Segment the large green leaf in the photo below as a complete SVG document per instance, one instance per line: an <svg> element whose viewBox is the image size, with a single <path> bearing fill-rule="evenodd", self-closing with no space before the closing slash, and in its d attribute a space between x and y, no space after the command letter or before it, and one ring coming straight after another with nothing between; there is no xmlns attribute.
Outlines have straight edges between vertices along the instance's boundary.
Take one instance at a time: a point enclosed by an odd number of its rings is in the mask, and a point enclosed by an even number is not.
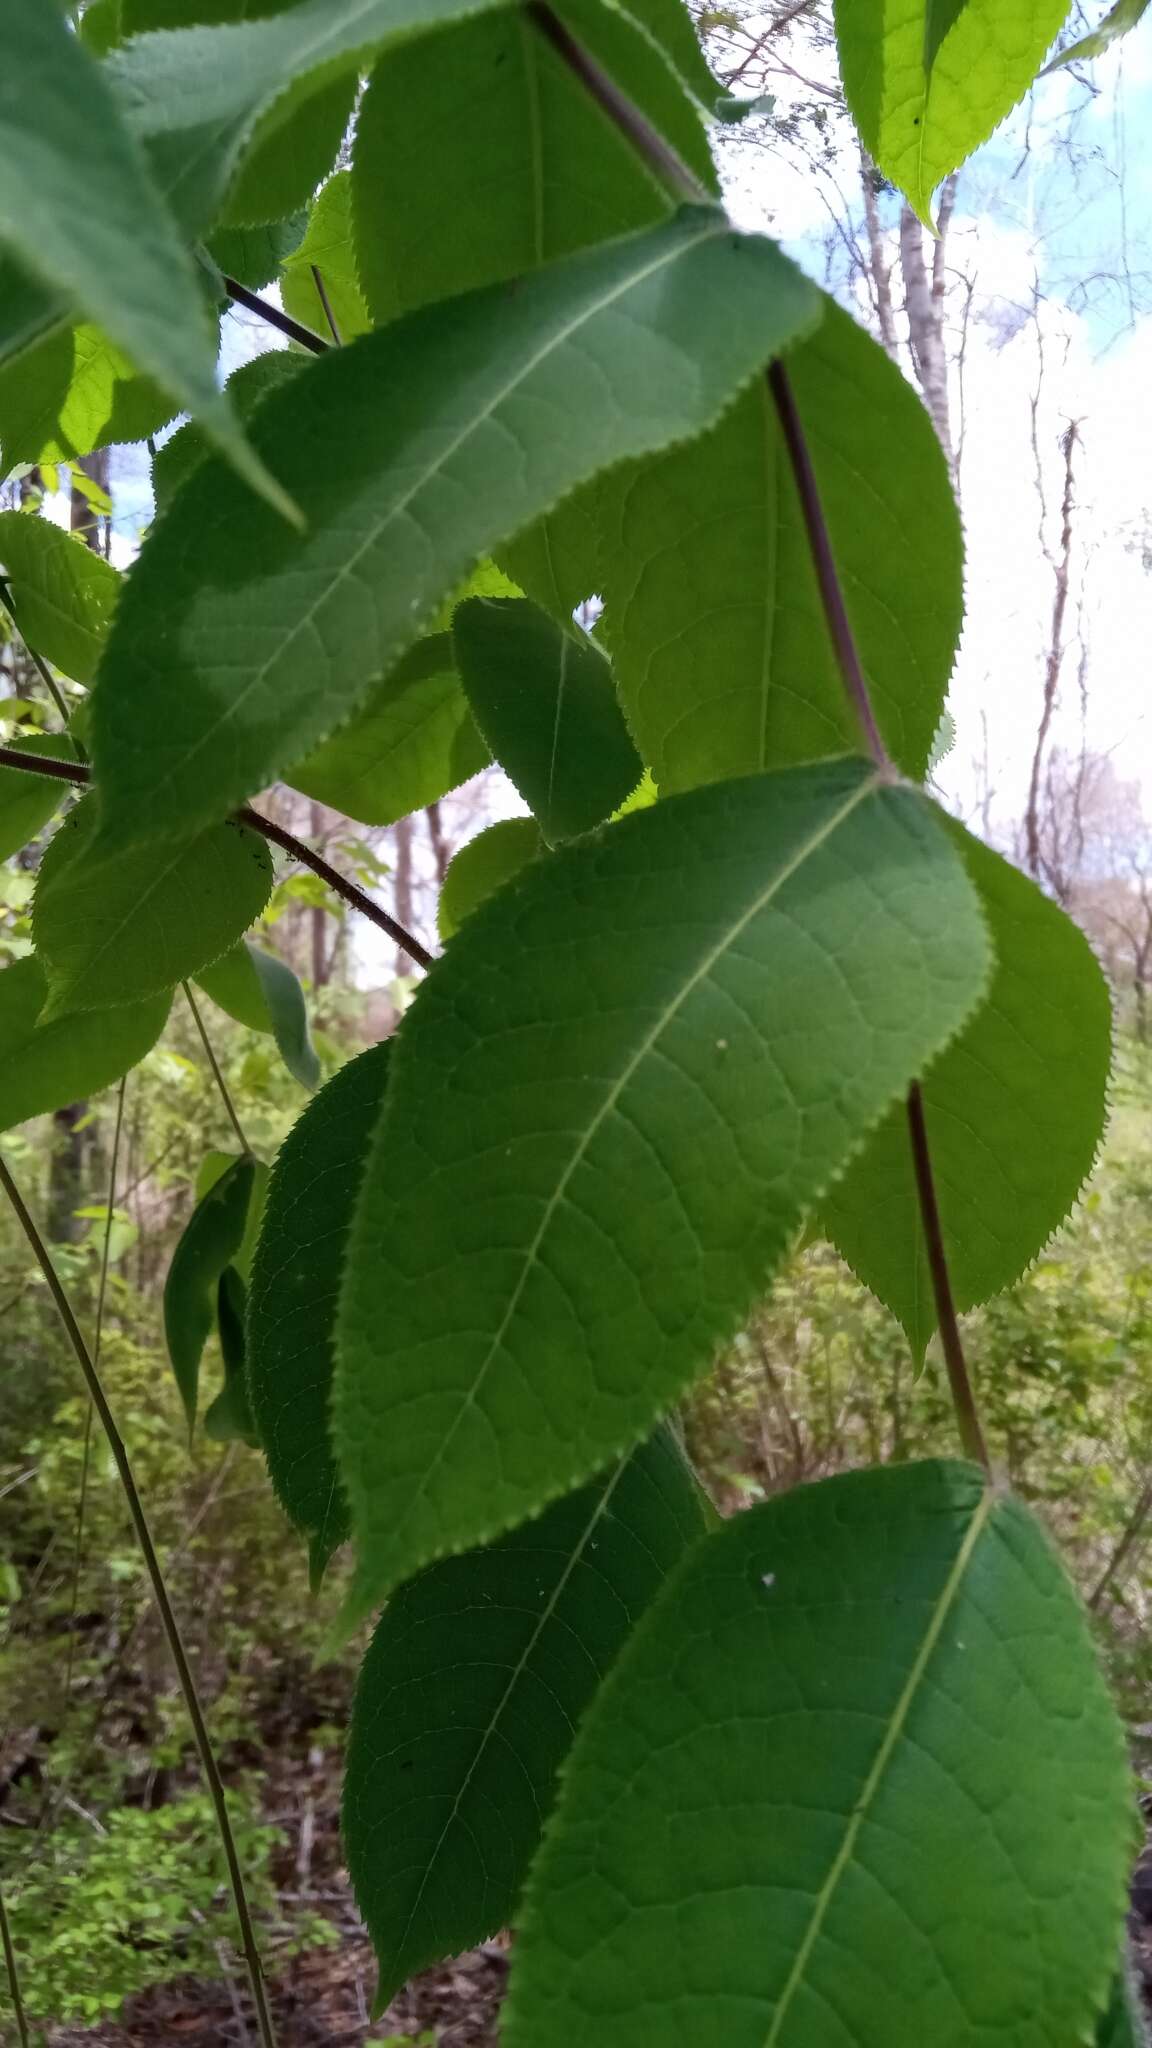
<svg viewBox="0 0 1152 2048"><path fill-rule="evenodd" d="M203 1422L204 1436L210 1440L225 1443L239 1441L253 1448L259 1447L248 1396L245 1349L245 1283L235 1266L227 1266L219 1276L216 1303L216 1325L224 1371L224 1382L205 1412Z"/></svg>
<svg viewBox="0 0 1152 2048"><path fill-rule="evenodd" d="M655 1600L586 1718L565 1774L554 1822L529 1883L503 2036L508 2048L635 2048L639 2040L750 2048L965 2048L978 2041L1030 2048L1084 2041L1108 1992L1132 1833L1126 1748L1079 1604L1039 1524L965 1465L932 1463L848 1475L794 1491L737 1517L692 1552Z"/></svg>
<svg viewBox="0 0 1152 2048"><path fill-rule="evenodd" d="M247 1326L248 1390L252 1411L275 1491L292 1522L308 1539L315 1579L350 1531L345 1498L328 1441L328 1410L333 1371L333 1333L347 1238L366 1154L384 1097L392 1048L387 1042L359 1055L326 1084L295 1125L275 1160L250 1280Z"/></svg>
<svg viewBox="0 0 1152 2048"><path fill-rule="evenodd" d="M20 851L43 830L63 801L68 786L60 780L6 767L0 769L0 860L6 860ZM65 734L38 734L19 736L5 743L19 752L75 761L76 748Z"/></svg>
<svg viewBox="0 0 1152 2048"><path fill-rule="evenodd" d="M362 822L384 826L439 799L489 764L489 752L475 724L455 666L451 635L446 632L429 635L411 647L358 713L303 760L286 770L286 781L304 793Z"/></svg>
<svg viewBox="0 0 1152 2048"><path fill-rule="evenodd" d="M101 70L71 30L62 10L39 0L6 0L0 15L0 70L5 82L0 108L0 150L6 166L0 193L0 236L40 278L65 292L127 351L134 363L194 414L248 481L268 487L215 383L215 343L192 259L151 180L143 154L125 126Z"/></svg>
<svg viewBox="0 0 1152 2048"><path fill-rule="evenodd" d="M135 374L130 359L102 330L85 322L57 327L15 362L0 369L0 448L4 473L21 463L67 462L110 444L140 440L159 430L178 410L174 402L152 379Z"/></svg>
<svg viewBox="0 0 1152 2048"><path fill-rule="evenodd" d="M589 1475L648 1429L752 1307L801 1217L901 1087L955 1031L983 990L988 944L964 866L919 792L884 786L863 762L844 760L710 787L642 810L531 866L471 916L421 986L403 1025L391 1087L357 1211L341 1312L334 1429L361 1555L351 1606L358 1615L426 1560L490 1537Z"/></svg>
<svg viewBox="0 0 1152 2048"><path fill-rule="evenodd" d="M467 842L456 852L448 865L437 908L438 932L444 943L451 939L467 917L541 852L540 830L534 818L517 817L498 821Z"/></svg>
<svg viewBox="0 0 1152 2048"><path fill-rule="evenodd" d="M376 2005L381 2010L409 1975L496 1932L510 1921L555 1793L557 1776L581 1716L665 1577L707 1528L700 1494L673 1433L665 1428L608 1473L494 1545L434 1565L395 1595L377 1629L360 1674L351 1726L344 1794L344 1838L357 1897L381 1968Z"/></svg>
<svg viewBox="0 0 1152 2048"><path fill-rule="evenodd" d="M171 1001L168 992L106 1012L73 1014L45 1024L41 1019L49 989L40 962L32 956L0 970L0 1129L8 1129L36 1115L88 1098L115 1082L145 1057L163 1031Z"/></svg>
<svg viewBox="0 0 1152 2048"><path fill-rule="evenodd" d="M1125 1963L1115 1978L1110 1999L1095 2036L1095 2048L1146 2048L1148 2037L1142 2014L1140 1995Z"/></svg>
<svg viewBox="0 0 1152 2048"><path fill-rule="evenodd" d="M371 324L360 288L353 246L351 172L341 170L326 184L313 205L303 240L284 264L281 285L282 303L292 316L326 339L330 334L329 310L340 342L345 343L366 332ZM323 299L317 286L316 271L323 289Z"/></svg>
<svg viewBox="0 0 1152 2048"><path fill-rule="evenodd" d="M609 661L597 643L574 627L566 631L527 600L470 599L456 610L452 628L459 672L480 732L551 842L584 833L613 814L638 783L644 770L618 706Z"/></svg>
<svg viewBox="0 0 1152 2048"><path fill-rule="evenodd" d="M518 276L588 245L656 222L671 204L628 141L609 123L586 89L535 26L528 11L520 7L456 24L434 37L383 52L359 116L353 174L356 262L365 299L376 324L453 293ZM673 138L707 185L715 182L707 141L695 109L624 13L598 5L588 16L593 53L613 70L626 93Z"/></svg>
<svg viewBox="0 0 1152 2048"><path fill-rule="evenodd" d="M4 363L27 352L44 335L65 322L68 310L67 301L4 251L0 249L0 363Z"/></svg>
<svg viewBox="0 0 1152 2048"><path fill-rule="evenodd" d="M238 173L256 177L266 204L271 201L266 169L291 169L291 125L307 116L309 99L354 82L359 66L383 43L422 35L446 22L465 17L496 0L307 0L269 18L190 28L177 35L139 36L111 55L105 67L131 127L148 147L158 182L187 230L198 233L213 220ZM320 182L327 165L306 161L313 185ZM292 210L308 194L299 192L281 210Z"/></svg>
<svg viewBox="0 0 1152 2048"><path fill-rule="evenodd" d="M120 574L83 542L46 519L11 510L0 514L0 562L10 582L17 625L29 646L76 681L91 681L108 632L122 581Z"/></svg>
<svg viewBox="0 0 1152 2048"><path fill-rule="evenodd" d="M310 1037L306 1002L299 979L285 961L244 940L195 976L197 983L224 1012L251 1029L272 1035L289 1072L307 1089L315 1088L320 1078L320 1064Z"/></svg>
<svg viewBox="0 0 1152 2048"><path fill-rule="evenodd" d="M760 379L708 436L606 481L596 503L603 530L600 578L618 687L637 742L662 792L853 748L859 741L828 632L791 469L766 380ZM947 470L931 421L910 385L877 343L844 312L829 303L819 329L788 354L787 367L809 446L846 602L881 728L896 761L917 781L923 776L953 664L962 614L962 534Z"/></svg>
<svg viewBox="0 0 1152 2048"><path fill-rule="evenodd" d="M168 837L218 818L350 716L385 676L477 559L606 465L704 430L768 355L811 321L819 296L769 240L738 235L713 209L687 209L665 226L554 265L524 280L424 310L313 363L255 415L252 435L308 516L301 535L258 504L215 462L202 466L145 545L125 593L94 698L93 742L109 839Z"/></svg>
<svg viewBox="0 0 1152 2048"><path fill-rule="evenodd" d="M105 852L93 845L98 816L95 798L89 797L71 812L47 849L39 873L33 909L33 936L51 986L47 1016L132 1002L175 985L222 955L261 913L271 892L273 870L266 843L257 833L230 822L158 851Z"/></svg>
<svg viewBox="0 0 1152 2048"><path fill-rule="evenodd" d="M1149 0L1116 0L1116 4L1110 9L1096 30L1078 38L1047 67L1047 73L1104 55L1117 41L1121 40L1139 24L1148 8Z"/></svg>
<svg viewBox="0 0 1152 2048"><path fill-rule="evenodd" d="M985 1001L923 1078L924 1111L953 1293L960 1310L973 1306L1014 1281L1063 1220L1091 1168L1104 1128L1111 1045L1111 1010L1107 986L1089 945L1076 925L1023 874L957 825L952 827L989 926L998 962ZM932 1287L923 1244L905 1108L895 1106L826 1198L824 1226L860 1278L898 1317L919 1360L937 1326Z"/></svg>
<svg viewBox="0 0 1152 2048"><path fill-rule="evenodd" d="M196 1421L200 1365L204 1347L217 1322L219 1280L243 1244L256 1171L255 1159L245 1155L234 1159L197 1203L174 1250L164 1288L163 1311L167 1348L191 1433Z"/></svg>
<svg viewBox="0 0 1152 2048"><path fill-rule="evenodd" d="M221 273L244 284L252 291L262 291L279 277L282 263L298 248L306 227L306 214L302 208L282 219L248 227L218 228L205 245L208 255Z"/></svg>
<svg viewBox="0 0 1152 2048"><path fill-rule="evenodd" d="M985 140L1027 91L1068 13L1067 0L912 0L835 0L835 19L842 77L848 104L869 154L927 222L935 187Z"/></svg>

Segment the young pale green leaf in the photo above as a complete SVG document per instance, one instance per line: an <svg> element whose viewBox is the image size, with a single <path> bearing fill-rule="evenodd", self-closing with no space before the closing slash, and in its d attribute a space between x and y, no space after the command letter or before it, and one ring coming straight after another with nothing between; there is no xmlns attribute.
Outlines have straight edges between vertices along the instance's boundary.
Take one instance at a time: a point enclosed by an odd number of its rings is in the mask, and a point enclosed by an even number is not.
<svg viewBox="0 0 1152 2048"><path fill-rule="evenodd" d="M17 626L30 647L73 679L85 683L91 682L109 629L122 582L121 574L80 540L48 520L17 511L0 512L0 563L10 583Z"/></svg>
<svg viewBox="0 0 1152 2048"><path fill-rule="evenodd" d="M220 957L261 914L271 892L273 868L266 844L258 834L230 822L158 851L109 853L94 845L98 815L95 798L89 797L71 812L47 849L39 871L33 909L33 930L37 951L48 975L50 991L46 1020L69 1011L106 1008L168 989Z"/></svg>
<svg viewBox="0 0 1152 2048"><path fill-rule="evenodd" d="M12 768L0 768L0 860L6 860L20 851L42 831L55 814L65 795L66 785L57 779L39 776ZM65 734L36 734L7 742L15 751L69 760L76 760L76 749Z"/></svg>
<svg viewBox="0 0 1152 2048"><path fill-rule="evenodd" d="M354 717L332 737L286 771L286 780L300 791L352 818L374 825L387 825L435 801L488 765L489 752L475 724L456 669L450 633L429 634L410 649Z"/></svg>
<svg viewBox="0 0 1152 2048"><path fill-rule="evenodd" d="M281 294L285 310L319 335L329 339L333 325L337 339L343 344L366 332L371 324L360 288L353 246L351 172L339 171L325 186L313 204L304 238L282 267ZM323 297L317 284L318 271Z"/></svg>
<svg viewBox="0 0 1152 2048"><path fill-rule="evenodd" d="M664 1585L587 1715L563 1779L558 1806L527 1890L504 2035L508 2048L634 2048L638 2040L762 2048L966 2048L977 2040L1040 2048L1086 2040L1108 1991L1132 1834L1130 1777L1123 1738L1079 1603L1042 1529L1019 1504L985 1488L976 1469L940 1462L855 1473L797 1489L737 1517L695 1549Z"/></svg>
<svg viewBox="0 0 1152 2048"><path fill-rule="evenodd" d="M633 734L662 791L843 751L859 742L827 628L787 453L767 382L760 378L708 436L605 480L596 502L602 529L600 581L617 683ZM934 429L915 392L884 351L851 317L830 303L816 332L788 353L787 370L806 433L846 603L880 725L893 758L916 781L923 777L954 660L962 614L963 537L948 472Z"/></svg>
<svg viewBox="0 0 1152 2048"><path fill-rule="evenodd" d="M461 847L449 863L438 903L437 920L440 938L445 943L454 936L466 918L542 851L540 831L535 818L513 818L495 822Z"/></svg>
<svg viewBox="0 0 1152 2048"><path fill-rule="evenodd" d="M31 1117L86 1099L114 1083L144 1058L164 1030L171 998L165 993L103 1013L72 1014L46 1024L42 1020L48 989L42 965L33 955L0 970L0 1130L9 1129Z"/></svg>
<svg viewBox="0 0 1152 2048"><path fill-rule="evenodd" d="M0 69L6 86L0 108L0 149L7 167L0 193L0 237L36 273L104 326L138 366L202 421L206 430L248 482L281 498L249 451L215 380L215 351L195 268L100 69L71 30L62 10L38 0L7 0L0 14Z"/></svg>
<svg viewBox="0 0 1152 2048"><path fill-rule="evenodd" d="M255 1031L272 1034L289 1073L306 1088L314 1089L320 1080L320 1064L311 1040L303 988L291 968L280 958L243 941L195 976L197 983L225 1013Z"/></svg>
<svg viewBox="0 0 1152 2048"><path fill-rule="evenodd" d="M628 141L611 126L582 84L536 27L528 11L519 7L460 22L432 38L384 51L377 64L359 116L352 182L357 269L364 297L376 325L455 293L519 276L589 245L657 222L671 205ZM589 8L581 38L634 102L691 162L703 184L715 189L716 181L706 137L695 108L622 9Z"/></svg>
<svg viewBox="0 0 1152 2048"><path fill-rule="evenodd" d="M477 725L489 748L537 819L545 839L551 843L586 832L612 815L638 783L644 770L617 703L610 663L597 643L573 625L567 632L527 600L471 599L454 614L453 639L458 670Z"/></svg>
<svg viewBox="0 0 1152 2048"><path fill-rule="evenodd" d="M800 1219L900 1088L955 1031L983 991L988 943L964 865L920 793L884 786L864 762L844 760L715 786L640 811L532 865L470 918L419 989L400 1036L393 1079L359 1202L341 1304L334 1433L361 1554L350 1610L358 1615L427 1560L487 1539L587 1477L648 1430L758 1299Z"/></svg>
<svg viewBox="0 0 1152 2048"><path fill-rule="evenodd" d="M387 1081L391 1048L386 1042L358 1056L324 1086L290 1132L274 1164L250 1279L247 1319L248 1391L255 1424L276 1493L294 1526L308 1538L314 1581L349 1532L346 1502L328 1439L328 1413L333 1370L333 1336L340 1278L356 1195Z"/></svg>
<svg viewBox="0 0 1152 2048"><path fill-rule="evenodd" d="M844 93L864 144L877 166L905 195L921 218L929 223L932 196L939 183L985 141L1027 91L1067 15L1067 0L912 0L835 0L835 23Z"/></svg>
<svg viewBox="0 0 1152 2048"><path fill-rule="evenodd" d="M351 1724L344 1792L343 1833L356 1895L379 1960L378 2011L413 1972L478 1943L511 1921L579 1719L664 1579L707 1528L700 1492L672 1431L665 1428L603 1476L494 1545L434 1565L396 1595L380 1623L362 1667Z"/></svg>
<svg viewBox="0 0 1152 2048"><path fill-rule="evenodd" d="M984 1003L922 1079L924 1109L953 1294L962 1311L982 1301L1017 1279L1066 1216L1090 1170L1104 1129L1111 1046L1111 1012L1107 985L1088 943L1076 925L1021 872L955 824L950 828L979 895L998 961ZM823 1204L823 1222L832 1240L860 1278L899 1317L919 1361L936 1327L932 1285L924 1251L904 1104L895 1105Z"/></svg>
<svg viewBox="0 0 1152 2048"><path fill-rule="evenodd" d="M256 1449L259 1444L248 1397L245 1352L245 1326L246 1292L245 1283L235 1266L227 1266L221 1274L217 1286L216 1324L224 1370L224 1382L205 1412L203 1420L204 1435L210 1440L224 1443L238 1441Z"/></svg>
<svg viewBox="0 0 1152 2048"><path fill-rule="evenodd" d="M136 374L128 357L98 327L81 323L58 326L15 362L0 369L0 449L4 474L20 463L67 462L111 444L145 439L172 419L177 407L153 380Z"/></svg>
<svg viewBox="0 0 1152 2048"><path fill-rule="evenodd" d="M200 1364L205 1345L216 1322L219 1281L239 1250L245 1234L257 1163L247 1154L234 1159L198 1202L174 1250L164 1288L163 1311L167 1348L191 1434L196 1422Z"/></svg>
<svg viewBox="0 0 1152 2048"><path fill-rule="evenodd" d="M187 232L199 233L215 218L238 173L255 183L263 205L273 204L271 181L277 172L292 173L293 124L302 120L306 149L297 160L308 176L283 205L286 185L277 183L271 218L304 202L329 169L335 149L319 164L311 153L317 131L309 119L309 100L354 86L360 64L384 43L419 36L497 0L304 0L273 16L135 38L107 60L106 70L130 127L147 146L156 179Z"/></svg>
<svg viewBox="0 0 1152 2048"><path fill-rule="evenodd" d="M662 227L551 266L509 288L498 286L415 314L309 365L288 389L272 394L252 422L254 441L307 512L307 532L293 533L214 462L202 467L145 545L121 603L94 700L93 743L108 841L169 837L212 821L283 770L360 706L479 557L607 465L704 430L766 358L813 319L819 296L769 240L736 234L718 211L689 208Z"/></svg>
<svg viewBox="0 0 1152 2048"><path fill-rule="evenodd" d="M1077 39L1047 66L1043 76L1073 64L1091 60L1105 54L1117 41L1121 40L1139 24L1149 5L1149 0L1116 0L1116 4L1111 8L1097 29Z"/></svg>
<svg viewBox="0 0 1152 2048"><path fill-rule="evenodd" d="M178 429L156 452L152 467L153 488L157 511L165 510L178 489L210 454L210 446L200 424L190 420ZM299 353L286 350L268 350L234 372L226 387L239 417L246 421L267 395L299 373L305 360Z"/></svg>

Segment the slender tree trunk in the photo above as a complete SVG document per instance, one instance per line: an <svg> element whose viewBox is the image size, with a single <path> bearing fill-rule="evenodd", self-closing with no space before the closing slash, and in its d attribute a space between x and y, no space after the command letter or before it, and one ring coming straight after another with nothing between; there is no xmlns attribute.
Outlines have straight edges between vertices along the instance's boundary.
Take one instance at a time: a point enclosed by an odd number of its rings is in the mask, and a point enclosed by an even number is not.
<svg viewBox="0 0 1152 2048"><path fill-rule="evenodd" d="M860 172L874 301L881 342L893 361L899 358L899 342L891 284L891 263L887 260L877 202L875 167L865 151L860 149Z"/></svg>
<svg viewBox="0 0 1152 2048"><path fill-rule="evenodd" d="M396 854L395 879L395 916L406 931L411 932L414 924L413 818L409 816L399 820L394 829ZM397 976L405 976L412 973L414 964L405 952L398 950L396 960Z"/></svg>
<svg viewBox="0 0 1152 2048"><path fill-rule="evenodd" d="M946 285L945 238L955 199L955 176L947 181L942 193L939 224L940 238L934 244L931 271L926 263L923 226L906 202L901 209L899 233L901 264L909 344L914 371L951 471L955 466L951 428L948 362L944 331L944 312Z"/></svg>
<svg viewBox="0 0 1152 2048"><path fill-rule="evenodd" d="M1025 852L1028 869L1034 879L1041 880L1042 852L1040 841L1040 789L1043 760L1055 706L1065 648L1065 623L1070 585L1073 537L1075 451L1079 438L1079 423L1070 420L1062 441L1064 464L1060 543L1053 563L1054 577L1053 603L1048 652L1046 658L1041 715L1033 755L1025 817Z"/></svg>
<svg viewBox="0 0 1152 2048"><path fill-rule="evenodd" d="M326 911L322 905L314 905L309 912L310 928L310 972L313 989L317 991L326 985L329 977L330 965L325 946ZM323 828L323 808L317 801L311 800L309 814L309 830L314 841L319 838Z"/></svg>
<svg viewBox="0 0 1152 2048"><path fill-rule="evenodd" d="M426 813L429 835L432 847L438 884L442 887L451 856L443 826L441 804L438 799L427 807Z"/></svg>

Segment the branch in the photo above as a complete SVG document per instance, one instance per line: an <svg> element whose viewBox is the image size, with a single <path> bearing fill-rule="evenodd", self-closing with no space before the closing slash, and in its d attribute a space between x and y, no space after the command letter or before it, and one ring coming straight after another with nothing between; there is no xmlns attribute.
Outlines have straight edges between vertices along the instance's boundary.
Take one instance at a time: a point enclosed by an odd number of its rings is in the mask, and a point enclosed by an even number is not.
<svg viewBox="0 0 1152 2048"><path fill-rule="evenodd" d="M228 275L223 275L223 283L231 299L256 315L285 336L313 354L322 355L328 352L329 344L312 330Z"/></svg>
<svg viewBox="0 0 1152 2048"><path fill-rule="evenodd" d="M170 1600L128 1454L109 1405L99 1375L45 1243L1 1154L0 1182L44 1278L102 1426L115 1463L177 1678L185 1703L225 1857L261 2040L265 2048L276 2048L276 2040L240 1863L222 1782L187 1654Z"/></svg>
<svg viewBox="0 0 1152 2048"><path fill-rule="evenodd" d="M9 1919L2 1889L0 1892L0 1941L2 1945L10 1997L18 2033L20 2048L30 2048L31 2040L24 2008L15 1951L11 1935Z"/></svg>
<svg viewBox="0 0 1152 2048"><path fill-rule="evenodd" d="M425 970L432 965L432 954L388 912L372 900L363 889L288 830L246 804L233 815L317 875L344 901L384 932ZM91 784L91 771L87 764L46 757L0 745L0 766L84 786Z"/></svg>

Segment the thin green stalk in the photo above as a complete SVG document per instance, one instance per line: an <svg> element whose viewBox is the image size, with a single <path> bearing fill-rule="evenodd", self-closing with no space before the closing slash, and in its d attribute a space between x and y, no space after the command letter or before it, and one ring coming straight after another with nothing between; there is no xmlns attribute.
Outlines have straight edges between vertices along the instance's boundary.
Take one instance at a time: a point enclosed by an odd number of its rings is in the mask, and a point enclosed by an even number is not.
<svg viewBox="0 0 1152 2048"><path fill-rule="evenodd" d="M213 1049L199 1009L188 981L184 981L181 985L192 1012L204 1051L230 1121L243 1153L250 1154L251 1150L248 1144L234 1103Z"/></svg>
<svg viewBox="0 0 1152 2048"><path fill-rule="evenodd" d="M189 1718L227 1866L246 1966L263 2048L276 2048L276 2040L252 1921L223 1786L188 1657L168 1593L131 1464L91 1354L46 1245L1 1153L0 1182L42 1273L112 1453L167 1644Z"/></svg>
<svg viewBox="0 0 1152 2048"><path fill-rule="evenodd" d="M3 1891L0 1888L0 1941L3 1947L8 1986L21 2048L31 2048L30 2036L22 1998L18 1968Z"/></svg>
<svg viewBox="0 0 1152 2048"><path fill-rule="evenodd" d="M39 654L31 647L24 635L13 606L10 586L6 578L0 575L0 602L20 640L46 688L61 719L63 725L67 727L71 715L68 703L50 669Z"/></svg>
<svg viewBox="0 0 1152 2048"><path fill-rule="evenodd" d="M90 1473L94 1410L90 1399L86 1409L80 1482L74 1542L73 1568L68 1623L68 1649L63 1694L64 1713L68 1711L75 1661L75 1628L83 1563L85 1523ZM99 1366L110 1257L110 1248L121 1142L127 1077L119 1081L105 1223L92 1346L93 1366Z"/></svg>

